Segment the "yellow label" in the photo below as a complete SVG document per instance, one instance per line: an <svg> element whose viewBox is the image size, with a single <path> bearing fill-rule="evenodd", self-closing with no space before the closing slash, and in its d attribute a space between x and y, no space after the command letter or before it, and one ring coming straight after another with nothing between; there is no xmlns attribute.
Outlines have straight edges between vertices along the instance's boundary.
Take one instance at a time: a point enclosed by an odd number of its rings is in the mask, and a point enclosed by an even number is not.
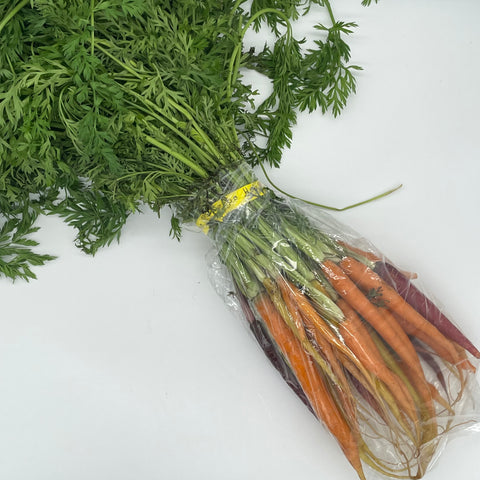
<svg viewBox="0 0 480 480"><path fill-rule="evenodd" d="M201 228L206 235L209 230L209 223L213 218L217 221L223 221L224 217L229 213L243 205L263 195L263 188L259 181L255 181L238 189L235 191L228 194L223 198L212 204L211 210L200 215L196 222L197 226Z"/></svg>

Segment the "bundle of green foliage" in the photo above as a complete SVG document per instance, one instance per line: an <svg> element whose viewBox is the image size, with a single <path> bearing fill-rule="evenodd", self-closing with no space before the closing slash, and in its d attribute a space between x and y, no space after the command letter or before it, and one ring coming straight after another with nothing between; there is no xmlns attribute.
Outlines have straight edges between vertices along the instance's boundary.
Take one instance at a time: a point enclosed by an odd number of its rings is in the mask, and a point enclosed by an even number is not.
<svg viewBox="0 0 480 480"><path fill-rule="evenodd" d="M29 238L39 214L57 214L77 229L77 245L91 255L117 238L128 216L146 204L157 212L165 205L175 205L171 234L180 237L181 223L195 218L210 203L208 193L215 189L217 171L243 162L279 166L284 148L289 147L297 111L318 109L338 115L355 86L354 70L360 68L349 64L350 52L344 38L356 25L337 21L328 0L220 0L19 0L0 0L0 272L9 278L34 278L32 267L53 258L31 250L37 244ZM304 39L295 39L293 25L300 16L314 12L326 21L316 25L314 48L305 49ZM270 79L272 90L268 98L256 105L256 87L244 82L243 69L256 70ZM242 46L246 31L268 27L272 38L260 52Z"/></svg>

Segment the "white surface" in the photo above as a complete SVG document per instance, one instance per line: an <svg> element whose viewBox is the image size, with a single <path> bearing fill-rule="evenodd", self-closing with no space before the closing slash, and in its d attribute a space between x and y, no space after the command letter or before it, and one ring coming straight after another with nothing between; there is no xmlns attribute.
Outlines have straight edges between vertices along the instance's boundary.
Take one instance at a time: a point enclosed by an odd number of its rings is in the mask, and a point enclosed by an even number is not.
<svg viewBox="0 0 480 480"><path fill-rule="evenodd" d="M42 219L39 236L44 250L60 255L60 259L37 271L39 280L29 283L1 281L0 354L0 478L11 480L137 480L237 480L331 478L347 480L356 478L336 445L272 369L242 323L228 311L209 284L204 259L210 244L199 234L187 232L181 244L168 238L168 215L160 219L149 213L130 219L120 243L89 258L73 247L73 232L54 218ZM424 282L478 346L480 342L479 219L480 140L479 115L480 3L476 0L439 1L415 0L386 0L365 10L358 0L335 1L338 18L360 23L351 41L353 61L366 69L359 75L358 92L342 116L336 120L318 115L302 116L281 170L272 172L272 178L291 193L335 205L346 205L403 182L404 188L387 199L335 216L369 238L402 267L419 272ZM480 435L454 439L427 478L433 480L477 478Z"/></svg>

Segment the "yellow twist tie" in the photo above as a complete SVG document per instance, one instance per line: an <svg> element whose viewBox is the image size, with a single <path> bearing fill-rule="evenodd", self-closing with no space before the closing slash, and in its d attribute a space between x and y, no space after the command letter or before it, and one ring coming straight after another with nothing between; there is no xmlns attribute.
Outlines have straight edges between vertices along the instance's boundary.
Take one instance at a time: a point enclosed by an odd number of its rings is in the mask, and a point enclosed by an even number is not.
<svg viewBox="0 0 480 480"><path fill-rule="evenodd" d="M196 225L199 226L206 235L210 228L209 224L213 219L216 221L222 222L227 214L264 194L263 187L259 181L255 181L236 190L228 194L223 198L213 203L209 211L204 213L197 218Z"/></svg>

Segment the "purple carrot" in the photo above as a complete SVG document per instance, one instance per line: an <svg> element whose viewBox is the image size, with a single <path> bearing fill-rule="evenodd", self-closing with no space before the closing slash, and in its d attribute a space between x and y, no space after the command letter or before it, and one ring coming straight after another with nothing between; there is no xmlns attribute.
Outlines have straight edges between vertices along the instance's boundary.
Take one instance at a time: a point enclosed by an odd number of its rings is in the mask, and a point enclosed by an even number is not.
<svg viewBox="0 0 480 480"><path fill-rule="evenodd" d="M376 263L374 270L383 280L391 286L419 313L432 324L444 335L468 351L475 357L480 359L480 352L463 334L439 309L435 304L415 287L408 278L390 263L380 261Z"/></svg>
<svg viewBox="0 0 480 480"><path fill-rule="evenodd" d="M309 401L299 383L295 375L290 367L275 345L261 321L257 320L254 313L251 308L246 297L237 289L236 294L241 306L243 312L248 321L250 328L258 343L269 360L289 386L312 413L314 413Z"/></svg>
<svg viewBox="0 0 480 480"><path fill-rule="evenodd" d="M252 332L266 355L277 370L278 370L282 377L294 392L309 409L314 414L313 410L304 392L290 367L278 351L273 344L271 339L260 321L256 320L250 326Z"/></svg>

